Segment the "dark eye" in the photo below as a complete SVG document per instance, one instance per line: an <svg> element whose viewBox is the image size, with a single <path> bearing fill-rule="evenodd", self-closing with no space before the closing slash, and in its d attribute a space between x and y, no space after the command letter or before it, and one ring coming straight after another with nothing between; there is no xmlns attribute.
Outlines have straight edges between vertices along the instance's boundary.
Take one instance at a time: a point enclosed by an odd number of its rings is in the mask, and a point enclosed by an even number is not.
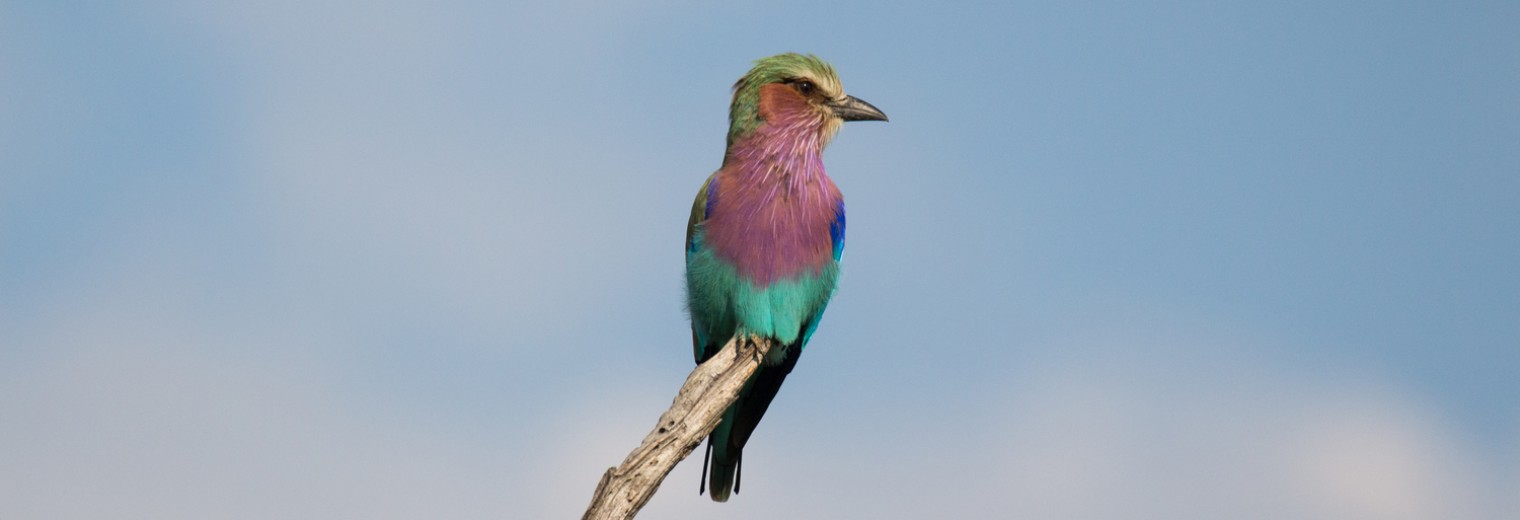
<svg viewBox="0 0 1520 520"><path fill-rule="evenodd" d="M805 96L811 96L817 88L814 83L808 80L799 80L794 83L794 86L798 92Z"/></svg>

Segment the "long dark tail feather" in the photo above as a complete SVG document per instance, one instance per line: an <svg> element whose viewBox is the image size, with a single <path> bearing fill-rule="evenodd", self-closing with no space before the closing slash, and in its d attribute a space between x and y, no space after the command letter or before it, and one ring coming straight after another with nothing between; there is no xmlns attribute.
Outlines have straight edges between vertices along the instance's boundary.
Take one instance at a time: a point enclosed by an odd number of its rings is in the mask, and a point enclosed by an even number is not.
<svg viewBox="0 0 1520 520"><path fill-rule="evenodd" d="M704 455L704 463L702 469L702 475L699 481L699 496L705 494L706 490L707 477L713 443L709 440L705 446Z"/></svg>
<svg viewBox="0 0 1520 520"><path fill-rule="evenodd" d="M773 366L763 366L741 393L739 398L723 417L732 424L720 424L708 438L711 472L707 473L709 456L704 458L704 475L712 500L725 503L732 494L737 494L740 486L742 463L742 450L787 376L795 366L801 351L800 345L790 345L782 362Z"/></svg>
<svg viewBox="0 0 1520 520"><path fill-rule="evenodd" d="M709 497L716 502L726 502L737 489L736 485L738 474L738 460L742 459L742 452L728 454L734 458L721 457L714 459L709 477Z"/></svg>
<svg viewBox="0 0 1520 520"><path fill-rule="evenodd" d="M709 436L708 443L711 453L711 473L705 474L710 498L717 502L726 502L733 491L733 483L736 477L737 459L742 456L742 451L734 447L731 441L735 416L738 411L737 406L730 406L717 426Z"/></svg>

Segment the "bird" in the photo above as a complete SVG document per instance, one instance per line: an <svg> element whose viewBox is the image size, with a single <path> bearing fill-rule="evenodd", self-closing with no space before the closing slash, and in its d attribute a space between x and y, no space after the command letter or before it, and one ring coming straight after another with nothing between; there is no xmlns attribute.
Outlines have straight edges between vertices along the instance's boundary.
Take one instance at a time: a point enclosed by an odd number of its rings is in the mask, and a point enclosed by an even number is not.
<svg viewBox="0 0 1520 520"><path fill-rule="evenodd" d="M692 206L686 234L686 297L696 362L701 365L734 337L757 337L770 340L774 345L708 437L702 478L712 500L725 503L739 489L743 448L788 374L793 370L836 289L845 237L846 220L843 194L825 172L821 153L846 121L888 121L887 115L869 103L844 92L834 67L812 54L785 53L760 59L733 86L725 153L721 167L704 181Z"/></svg>

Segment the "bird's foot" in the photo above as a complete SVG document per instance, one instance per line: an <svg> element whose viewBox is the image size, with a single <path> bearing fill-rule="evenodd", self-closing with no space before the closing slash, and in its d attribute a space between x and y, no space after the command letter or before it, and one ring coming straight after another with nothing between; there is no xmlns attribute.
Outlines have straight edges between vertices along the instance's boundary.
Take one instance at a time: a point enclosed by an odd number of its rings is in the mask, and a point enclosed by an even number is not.
<svg viewBox="0 0 1520 520"><path fill-rule="evenodd" d="M760 342L765 340L757 335L745 334L739 338L736 348L736 356L742 355L747 353L755 361L761 361L760 348Z"/></svg>
<svg viewBox="0 0 1520 520"><path fill-rule="evenodd" d="M735 338L735 360L739 359L752 342L752 337L747 334L740 335Z"/></svg>

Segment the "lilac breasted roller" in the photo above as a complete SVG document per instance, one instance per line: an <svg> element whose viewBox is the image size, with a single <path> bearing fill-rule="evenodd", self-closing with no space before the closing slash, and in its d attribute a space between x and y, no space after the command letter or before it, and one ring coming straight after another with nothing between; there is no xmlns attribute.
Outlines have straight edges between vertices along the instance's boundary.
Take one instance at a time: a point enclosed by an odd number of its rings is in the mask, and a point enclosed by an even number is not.
<svg viewBox="0 0 1520 520"><path fill-rule="evenodd" d="M815 56L790 53L760 59L734 86L726 153L722 165L702 186L691 209L686 241L687 304L691 319L695 360L701 364L737 335L750 334L772 339L776 344L708 439L711 498L721 503L738 491L742 450L788 373L793 369L835 290L845 235L845 207L840 191L826 174L820 154L845 121L887 120L887 116L870 104L844 93L833 67Z"/></svg>

